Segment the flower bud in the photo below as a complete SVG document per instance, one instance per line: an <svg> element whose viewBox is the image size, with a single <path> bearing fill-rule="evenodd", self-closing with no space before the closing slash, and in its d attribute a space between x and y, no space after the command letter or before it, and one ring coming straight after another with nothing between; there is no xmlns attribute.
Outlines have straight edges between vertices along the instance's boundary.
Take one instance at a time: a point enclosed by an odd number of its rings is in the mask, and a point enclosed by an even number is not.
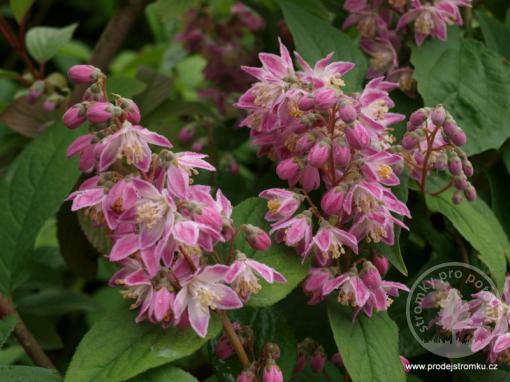
<svg viewBox="0 0 510 382"><path fill-rule="evenodd" d="M318 346L311 358L310 364L313 371L319 374L323 371L326 361L326 356L323 349L322 350L322 346Z"/></svg>
<svg viewBox="0 0 510 382"><path fill-rule="evenodd" d="M307 95L305 95L299 99L298 104L299 109L303 111L307 111L313 108L315 103L314 100L314 98Z"/></svg>
<svg viewBox="0 0 510 382"><path fill-rule="evenodd" d="M248 370L244 370L241 374L240 373L236 379L236 382L255 382L256 380L256 378L254 372L250 369L246 369Z"/></svg>
<svg viewBox="0 0 510 382"><path fill-rule="evenodd" d="M194 124L189 124L181 128L178 134L178 140L183 143L190 143L193 139L195 135L196 131L196 128Z"/></svg>
<svg viewBox="0 0 510 382"><path fill-rule="evenodd" d="M240 167L238 162L233 158L232 157L228 164L228 169L231 175L238 175L240 170Z"/></svg>
<svg viewBox="0 0 510 382"><path fill-rule="evenodd" d="M409 121L412 127L416 128L423 124L423 122L427 119L428 115L427 111L426 110L422 108L412 113Z"/></svg>
<svg viewBox="0 0 510 382"><path fill-rule="evenodd" d="M446 116L446 112L443 106L439 105L431 111L431 120L434 125L438 126L442 126L445 121Z"/></svg>
<svg viewBox="0 0 510 382"><path fill-rule="evenodd" d="M434 166L435 169L441 171L445 170L448 166L448 156L443 152L439 152L435 161Z"/></svg>
<svg viewBox="0 0 510 382"><path fill-rule="evenodd" d="M294 374L300 373L304 368L305 367L308 360L308 353L304 350L299 349L296 361L293 371Z"/></svg>
<svg viewBox="0 0 510 382"><path fill-rule="evenodd" d="M325 140L323 140L313 146L309 153L307 157L309 164L317 168L321 167L325 164L329 157L331 146L329 142Z"/></svg>
<svg viewBox="0 0 510 382"><path fill-rule="evenodd" d="M346 136L349 143L352 147L358 150L364 149L370 142L370 138L365 128L359 123L355 123L353 126L349 126L345 131Z"/></svg>
<svg viewBox="0 0 510 382"><path fill-rule="evenodd" d="M326 192L323 196L321 200L321 207L323 211L330 215L335 215L340 214L345 195L345 193L341 187L337 185L337 187L332 188Z"/></svg>
<svg viewBox="0 0 510 382"><path fill-rule="evenodd" d="M462 172L462 163L460 159L457 155L453 155L455 156L450 157L448 161L448 168L451 174L454 175L460 175Z"/></svg>
<svg viewBox="0 0 510 382"><path fill-rule="evenodd" d="M467 200L470 201L474 201L477 197L477 193L475 188L474 188L469 182L467 186L464 190L464 194Z"/></svg>
<svg viewBox="0 0 510 382"><path fill-rule="evenodd" d="M337 101L337 92L333 89L324 87L319 89L314 93L314 97L315 107L320 110L325 110L329 109L335 105Z"/></svg>
<svg viewBox="0 0 510 382"><path fill-rule="evenodd" d="M235 352L235 351L228 338L224 335L223 335L218 342L214 348L214 352L217 357L224 360L230 358Z"/></svg>
<svg viewBox="0 0 510 382"><path fill-rule="evenodd" d="M465 134L460 127L459 128L455 122L456 121L450 120L452 119L447 119L443 127L443 131L447 138L453 143L458 146L463 146L466 142L466 138Z"/></svg>
<svg viewBox="0 0 510 382"><path fill-rule="evenodd" d="M133 124L137 124L141 121L141 116L140 111L138 106L133 100L126 98L119 98L117 101L118 106L124 111L127 113L127 120Z"/></svg>
<svg viewBox="0 0 510 382"><path fill-rule="evenodd" d="M473 176L474 172L474 169L471 163L468 159L466 159L462 161L462 165L464 173L467 177L469 177Z"/></svg>
<svg viewBox="0 0 510 382"><path fill-rule="evenodd" d="M81 103L82 104L76 104L71 107L64 113L63 117L63 121L66 126L71 129L75 129L84 123L86 119L86 108L85 104Z"/></svg>
<svg viewBox="0 0 510 382"><path fill-rule="evenodd" d="M412 149L418 145L419 141L419 136L413 132L409 132L405 134L404 135L401 142L404 149L408 150Z"/></svg>
<svg viewBox="0 0 510 382"><path fill-rule="evenodd" d="M372 261L375 266L379 272L381 276L384 276L387 272L390 266L389 262L387 257L378 255L373 257Z"/></svg>
<svg viewBox="0 0 510 382"><path fill-rule="evenodd" d="M208 142L208 139L204 137L201 137L194 142L191 147L191 150L197 152L203 152Z"/></svg>
<svg viewBox="0 0 510 382"><path fill-rule="evenodd" d="M31 86L28 91L27 98L28 103L32 104L36 102L44 92L46 87L46 85L44 81L40 80L34 82Z"/></svg>
<svg viewBox="0 0 510 382"><path fill-rule="evenodd" d="M460 204L463 200L464 199L463 192L460 190L456 190L453 195L452 198L452 202L456 205Z"/></svg>
<svg viewBox="0 0 510 382"><path fill-rule="evenodd" d="M286 180L290 179L294 177L299 173L300 169L299 165L297 164L293 157L286 159L282 161L277 165L276 170L277 174L281 179Z"/></svg>
<svg viewBox="0 0 510 382"><path fill-rule="evenodd" d="M264 345L264 354L265 354L267 358L271 358L274 360L278 360L280 357L280 349L278 345L274 343L269 342Z"/></svg>
<svg viewBox="0 0 510 382"><path fill-rule="evenodd" d="M96 81L102 73L100 69L90 65L73 65L68 71L68 75L70 79L74 82L78 84L90 84Z"/></svg>
<svg viewBox="0 0 510 382"><path fill-rule="evenodd" d="M246 235L246 240L250 246L254 249L263 251L268 249L271 245L271 240L269 236L265 231L260 228L250 224L246 224L244 227Z"/></svg>
<svg viewBox="0 0 510 382"><path fill-rule="evenodd" d="M283 382L283 375L279 367L271 360L269 360L264 368L263 375L263 382Z"/></svg>
<svg viewBox="0 0 510 382"><path fill-rule="evenodd" d="M410 373L409 367L410 363L408 359L403 356L400 356L400 360L403 367L405 373Z"/></svg>
<svg viewBox="0 0 510 382"><path fill-rule="evenodd" d="M114 115L114 107L111 103L107 102L94 102L89 105L87 111L86 116L89 121L94 124L106 122L111 120Z"/></svg>
<svg viewBox="0 0 510 382"><path fill-rule="evenodd" d="M347 104L349 105L342 106L339 111L340 115L340 117L345 123L349 124L353 122L357 119L357 112L355 108L351 105Z"/></svg>
<svg viewBox="0 0 510 382"><path fill-rule="evenodd" d="M343 361L341 356L339 352L338 352L334 354L333 355L331 358L331 363L332 363L339 368L343 367Z"/></svg>
<svg viewBox="0 0 510 382"><path fill-rule="evenodd" d="M333 153L335 164L341 167L345 167L350 162L351 158L351 153L349 148L345 145L335 142L333 149Z"/></svg>
<svg viewBox="0 0 510 382"><path fill-rule="evenodd" d="M58 96L54 96L52 95L45 100L43 104L43 109L48 112L51 112L57 109L59 105L60 97Z"/></svg>
<svg viewBox="0 0 510 382"><path fill-rule="evenodd" d="M465 190L468 186L468 182L466 176L463 174L459 175L454 176L453 181L454 186L459 190Z"/></svg>

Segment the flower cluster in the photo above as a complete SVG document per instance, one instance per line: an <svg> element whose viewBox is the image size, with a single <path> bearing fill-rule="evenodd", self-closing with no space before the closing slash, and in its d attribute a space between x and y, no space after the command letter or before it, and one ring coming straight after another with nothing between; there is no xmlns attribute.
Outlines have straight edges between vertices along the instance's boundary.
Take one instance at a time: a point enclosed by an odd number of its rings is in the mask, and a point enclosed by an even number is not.
<svg viewBox="0 0 510 382"><path fill-rule="evenodd" d="M45 111L52 112L64 104L65 104L69 96L70 91L65 77L61 74L56 72L51 74L44 79L34 81L28 89L27 96L27 100L30 104L34 104L40 99L44 99L42 106Z"/></svg>
<svg viewBox="0 0 510 382"><path fill-rule="evenodd" d="M388 80L398 82L402 91L413 96L415 92L415 84L412 78L412 68L406 65L399 67L399 54L405 46L404 40L407 36L402 30L410 30L409 25L413 23L416 43L419 47L428 36L443 40L447 39L447 25L462 25L463 21L458 7L471 7L471 0L411 0L409 5L407 0L347 0L344 4L344 8L350 13L343 25L343 29L347 29L355 25L361 35L360 46L370 58L370 64L367 78L373 78L386 73Z"/></svg>
<svg viewBox="0 0 510 382"><path fill-rule="evenodd" d="M474 173L473 167L466 154L461 147L466 141L466 136L462 129L457 125L451 114L446 111L441 104L433 108L423 108L416 111L412 114L407 125L407 130L402 139L403 154L411 170L409 176L417 180L424 192L427 178L433 169L438 172L448 172L450 176L450 182L442 189L432 194L436 195L453 186L457 189L453 195L453 202L457 204L465 198L470 201L476 200L476 190L468 180Z"/></svg>
<svg viewBox="0 0 510 382"><path fill-rule="evenodd" d="M296 70L286 47L280 43L280 56L264 53L259 54L263 67L242 68L258 80L235 104L249 113L241 124L250 128L252 143L259 145L259 155L266 155L277 162L277 175L292 187L301 186L293 189L269 189L259 195L268 201L268 211L265 217L271 224L276 240L296 249L298 254L304 259L311 257L313 266L309 277L303 285L305 290L312 295L311 304L320 301L335 290L340 290L339 300L369 314L374 310L387 310L389 296L395 296L399 289L406 290L405 285L382 282L381 275L371 261L363 260L352 262L352 254L357 254L362 242L393 245L395 240L394 227L408 228L392 214L410 217L409 208L395 197L391 189L401 181L397 175L403 166L402 156L395 154L390 126L405 119L403 115L388 112L394 104L387 93L398 85L379 78L372 79L360 93L348 94L343 91L344 82L342 76L355 66L349 62L331 62L332 54L317 62L313 68L296 52L296 58L302 70ZM308 192L320 188L324 189L319 208L313 201ZM343 268L339 264L339 257L344 257ZM360 293L359 299L351 297Z"/></svg>
<svg viewBox="0 0 510 382"><path fill-rule="evenodd" d="M428 293L421 302L422 308L438 309L437 315L428 326L440 329L442 334L446 333L452 336L456 336L459 341L469 340L472 352L483 351L487 353L488 359L491 363L497 362L504 364L510 364L510 276L507 276L501 298L488 291L481 291L472 295L472 299L467 301L462 299L461 292L446 282L436 279L430 280L430 286L433 291Z"/></svg>
<svg viewBox="0 0 510 382"><path fill-rule="evenodd" d="M73 130L88 121L89 133L79 137L69 147L68 156L80 156L80 170L93 175L69 196L73 211L82 210L95 224L105 227L114 243L107 260L119 264L120 270L113 275L110 282L111 286L121 286L125 297L133 300L132 309L138 309L137 322L144 320L160 323L165 327L173 325L190 326L202 337L206 336L211 310L240 309L250 295L259 291L258 275L268 282L286 282L285 278L273 269L252 259L239 252L234 262L223 262L214 248L216 244L232 240L242 230L249 245L259 250L266 250L271 244L269 237L261 228L245 224L235 229L231 218L232 205L219 189L213 197L209 186L193 184L192 177L199 169L214 171L213 167L204 160L205 155L192 152L173 152L171 143L166 138L139 125L141 118L138 106L131 100L117 96L113 104L108 99L105 87L106 77L98 68L79 64L68 71L73 82L89 85L81 102L69 108L64 115L64 123ZM153 152L150 145L159 146L161 151Z"/></svg>

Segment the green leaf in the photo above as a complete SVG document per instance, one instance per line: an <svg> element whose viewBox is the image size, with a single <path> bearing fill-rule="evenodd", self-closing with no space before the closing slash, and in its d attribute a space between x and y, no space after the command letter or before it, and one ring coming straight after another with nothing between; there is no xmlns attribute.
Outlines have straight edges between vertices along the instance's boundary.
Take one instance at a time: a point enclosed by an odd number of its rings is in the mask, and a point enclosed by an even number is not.
<svg viewBox="0 0 510 382"><path fill-rule="evenodd" d="M510 131L507 127L507 123L510 118L510 70L508 66L499 55L486 48L483 44L475 40L462 38L458 28L451 28L448 32L448 41L429 40L421 47L412 47L411 61L415 68L414 75L418 84L418 90L424 100L426 106L434 106L442 103L452 114L458 123L466 132L468 139L464 149L470 156L493 148L497 150L510 135Z"/></svg>
<svg viewBox="0 0 510 382"><path fill-rule="evenodd" d="M10 0L10 7L13 14L18 24L21 24L29 10L33 4L35 0Z"/></svg>
<svg viewBox="0 0 510 382"><path fill-rule="evenodd" d="M146 88L143 92L138 94L135 100L139 106L142 114L147 115L159 106L170 95L172 84L172 80L167 76L160 73L148 66L143 65L139 69L135 77L140 81L146 84Z"/></svg>
<svg viewBox="0 0 510 382"><path fill-rule="evenodd" d="M27 366L0 366L0 374L2 378L2 382L58 382L62 380L57 371L51 369Z"/></svg>
<svg viewBox="0 0 510 382"><path fill-rule="evenodd" d="M48 61L56 55L60 49L70 42L74 32L78 25L75 23L63 28L45 27L34 27L29 30L26 35L26 47L31 56L39 63L44 63Z"/></svg>
<svg viewBox="0 0 510 382"><path fill-rule="evenodd" d="M403 274L407 276L408 272L404 261L402 255L399 240L400 240L401 228L400 226L395 226L395 243L393 246L389 246L382 243L378 243L374 246L376 250L380 251L383 255L387 257L393 266ZM408 198L408 179L409 181L407 171L400 176L400 184L392 189L396 197L402 202L406 203Z"/></svg>
<svg viewBox="0 0 510 382"><path fill-rule="evenodd" d="M498 20L480 11L476 11L476 15L480 23L480 26L487 46L491 49L497 52L509 60L510 60L510 27L502 23Z"/></svg>
<svg viewBox="0 0 510 382"><path fill-rule="evenodd" d="M14 71L8 70L0 69L0 78L3 79L17 79L21 77L20 74Z"/></svg>
<svg viewBox="0 0 510 382"><path fill-rule="evenodd" d="M479 198L472 202L465 201L458 205L453 205L452 199L453 189L436 196L427 195L426 200L427 207L434 212L438 212L446 216L460 233L479 253L481 261L487 266L498 288L502 288L506 272L506 260L510 254L510 244L506 235L498 220L490 208L483 200ZM430 183L434 183L432 178Z"/></svg>
<svg viewBox="0 0 510 382"><path fill-rule="evenodd" d="M124 97L130 98L143 92L147 86L147 84L135 78L123 75L113 75L107 78L107 89L109 94L118 94Z"/></svg>
<svg viewBox="0 0 510 382"><path fill-rule="evenodd" d="M14 330L17 323L16 317L12 315L11 315L3 317L0 321L0 348L2 347Z"/></svg>
<svg viewBox="0 0 510 382"><path fill-rule="evenodd" d="M197 4L199 0L158 0L156 3L156 11L159 17L165 22L167 22L177 18L183 14L187 9Z"/></svg>
<svg viewBox="0 0 510 382"><path fill-rule="evenodd" d="M263 289L257 294L251 296L248 305L254 307L263 307L272 305L286 297L306 277L308 270L308 264L302 264L302 259L296 254L294 250L283 245L273 242L271 248L265 251L256 251L247 244L242 234L239 234L236 240L235 248L258 261L271 267L283 274L286 278L287 282L283 284L277 283L269 284L262 280L259 281ZM236 226L249 223L262 228L268 232L269 227L264 218L266 211L266 205L265 201L257 197L253 197L245 200L236 206L233 211L232 217Z"/></svg>
<svg viewBox="0 0 510 382"><path fill-rule="evenodd" d="M358 47L355 41L346 34L334 27L324 20L307 11L307 7L301 5L299 1L285 0L276 0L283 12L286 21L292 34L298 51L312 66L318 60L324 57L331 52L336 52L332 60L347 61L355 63L356 67L345 76L347 90L359 90L365 77L367 66L366 59Z"/></svg>
<svg viewBox="0 0 510 382"><path fill-rule="evenodd" d="M130 380L130 382L192 382L199 382L196 378L187 372L183 370L170 365L166 365L161 367L150 370Z"/></svg>
<svg viewBox="0 0 510 382"><path fill-rule="evenodd" d="M36 293L27 295L17 300L17 308L23 312L39 316L57 316L76 311L82 311L86 312L99 310L99 306L94 299L87 295L73 290L64 290L48 289Z"/></svg>
<svg viewBox="0 0 510 382"><path fill-rule="evenodd" d="M71 141L80 134L80 129L73 131L68 130L62 123L58 123L37 139L30 143L17 159L12 164L8 172L0 184L0 246L2 250L0 254L0 293L9 294L17 287L26 280L30 272L30 260L36 236L47 220L55 213L78 179L79 172L76 160L70 160L66 158L66 150Z"/></svg>
<svg viewBox="0 0 510 382"><path fill-rule="evenodd" d="M489 181L491 193L491 206L492 210L499 220L499 221L506 233L507 237L510 237L510 200L508 197L508 184L510 184L510 177L503 163L499 163L487 171L487 174Z"/></svg>
<svg viewBox="0 0 510 382"><path fill-rule="evenodd" d="M170 328L165 330L160 326L146 322L135 324L135 313L130 311L125 305L110 313L98 321L85 336L78 347L69 367L65 380L71 382L111 382L122 381L135 376L149 369L169 363L191 354L197 350L209 339L217 335L220 329L220 322L215 316L211 320L208 331L208 337L203 339L197 336L192 329Z"/></svg>
<svg viewBox="0 0 510 382"><path fill-rule="evenodd" d="M390 381L394 382L405 381L406 377L398 354L398 329L396 325L386 312L378 312L369 317L361 312L353 322L352 318L353 312L351 308L342 306L332 299L328 305L328 312L330 323L334 338L346 368L353 382L383 382Z"/></svg>
<svg viewBox="0 0 510 382"><path fill-rule="evenodd" d="M111 237L107 236L105 228L100 226L95 225L85 214L82 210L77 213L78 222L84 234L90 243L100 254L105 255L109 253L112 247L112 242Z"/></svg>

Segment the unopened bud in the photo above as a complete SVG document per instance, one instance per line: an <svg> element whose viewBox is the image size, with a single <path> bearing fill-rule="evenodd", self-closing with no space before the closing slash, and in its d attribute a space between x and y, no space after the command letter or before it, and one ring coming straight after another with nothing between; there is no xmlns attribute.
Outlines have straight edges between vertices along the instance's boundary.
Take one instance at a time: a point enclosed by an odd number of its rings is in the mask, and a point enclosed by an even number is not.
<svg viewBox="0 0 510 382"><path fill-rule="evenodd" d="M477 193L475 188L470 184L468 184L468 185L464 191L464 194L467 200L470 201L474 201L477 197Z"/></svg>
<svg viewBox="0 0 510 382"><path fill-rule="evenodd" d="M460 190L456 190L453 195L452 198L452 202L456 205L460 204L463 200L464 199L463 192Z"/></svg>
<svg viewBox="0 0 510 382"><path fill-rule="evenodd" d="M269 360L264 368L263 375L263 382L283 382L283 375L279 367L275 364L273 360Z"/></svg>
<svg viewBox="0 0 510 382"><path fill-rule="evenodd" d="M434 125L438 126L442 126L445 121L446 116L446 112L443 106L439 105L431 111L431 120Z"/></svg>
<svg viewBox="0 0 510 382"><path fill-rule="evenodd" d="M345 123L349 124L353 122L357 119L357 112L355 108L351 105L345 105L340 108L340 117Z"/></svg>
<svg viewBox="0 0 510 382"><path fill-rule="evenodd" d="M462 172L462 163L460 159L457 155L450 157L448 161L448 168L451 174L454 175L460 175Z"/></svg>
<svg viewBox="0 0 510 382"><path fill-rule="evenodd" d="M426 110L422 108L412 113L409 121L412 127L416 128L423 124L423 123L427 118L428 114Z"/></svg>
<svg viewBox="0 0 510 382"><path fill-rule="evenodd" d="M100 69L90 65L73 65L68 71L68 75L71 80L76 83L81 84L89 84L95 82L99 77L102 73Z"/></svg>
<svg viewBox="0 0 510 382"><path fill-rule="evenodd" d="M250 224L246 224L244 227L247 241L250 246L254 249L263 251L268 249L271 245L271 240L269 236L265 231L260 228Z"/></svg>
<svg viewBox="0 0 510 382"><path fill-rule="evenodd" d="M299 109L303 111L307 111L313 108L314 106L314 98L307 95L304 96L299 99L298 104Z"/></svg>
<svg viewBox="0 0 510 382"><path fill-rule="evenodd" d="M373 257L372 261L375 266L379 272L381 276L384 276L387 272L390 266L389 262L387 257L377 255Z"/></svg>

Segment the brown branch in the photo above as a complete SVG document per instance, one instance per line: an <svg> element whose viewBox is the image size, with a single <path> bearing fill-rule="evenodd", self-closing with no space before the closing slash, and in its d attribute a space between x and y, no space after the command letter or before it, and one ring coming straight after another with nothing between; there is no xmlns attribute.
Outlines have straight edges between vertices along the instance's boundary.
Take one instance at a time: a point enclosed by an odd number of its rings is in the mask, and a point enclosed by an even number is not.
<svg viewBox="0 0 510 382"><path fill-rule="evenodd" d="M17 322L14 333L19 342L33 361L35 365L46 368L56 369L52 362L42 349L40 345L28 329L20 316L16 310L11 300L6 298L0 294L0 317L6 317L4 316L12 315L16 317Z"/></svg>
<svg viewBox="0 0 510 382"><path fill-rule="evenodd" d="M224 310L219 312L223 322L224 333L228 336L230 342L234 348L241 363L244 369L248 368L251 364L248 357L246 352L237 334L236 333L232 323L229 318L227 313Z"/></svg>
<svg viewBox="0 0 510 382"><path fill-rule="evenodd" d="M119 8L115 15L109 21L102 33L97 43L94 48L89 64L97 67L104 71L108 69L109 65L117 52L121 47L129 31L133 25L136 19L143 11L145 7L152 0L129 0L123 7ZM85 86L76 86L69 101L73 104L79 101L85 89Z"/></svg>

